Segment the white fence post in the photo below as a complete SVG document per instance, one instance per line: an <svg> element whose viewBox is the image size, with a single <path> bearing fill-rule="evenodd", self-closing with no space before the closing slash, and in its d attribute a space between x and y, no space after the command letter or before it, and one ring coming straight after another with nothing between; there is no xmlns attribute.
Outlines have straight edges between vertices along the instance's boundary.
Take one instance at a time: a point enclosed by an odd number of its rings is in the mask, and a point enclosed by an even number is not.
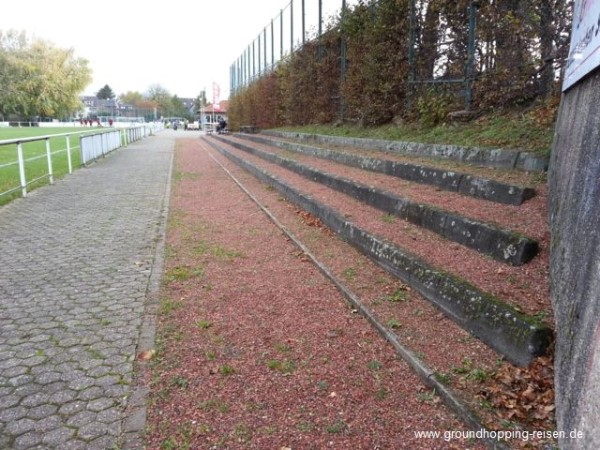
<svg viewBox="0 0 600 450"><path fill-rule="evenodd" d="M20 180L22 192L22 197L27 197L27 185L25 173L23 153L22 147L22 143L18 142L17 145L17 151L19 168Z"/></svg>
<svg viewBox="0 0 600 450"><path fill-rule="evenodd" d="M153 134L151 129L147 126L137 126L124 129L112 129L108 132L84 135L80 132L74 133L65 133L35 137L29 137L4 140L0 140L0 148L6 145L16 145L17 153L17 161L13 161L6 164L0 164L0 169L13 165L18 165L19 177L19 184L15 183L10 189L0 193L0 197L20 190L23 198L28 195L28 184L47 177L49 184L54 184L54 174L50 138L66 137L66 149L56 151L55 153L67 152L68 174L73 173L73 161L71 152L73 149L70 142L70 135L79 135L81 165L84 166L98 159L101 155L104 156L112 151ZM48 172L37 178L32 176L32 180L28 182L26 172L25 163L45 158L43 152L37 152L35 156L25 159L23 143L38 142L45 141L45 149Z"/></svg>
<svg viewBox="0 0 600 450"><path fill-rule="evenodd" d="M54 183L53 173L52 166L51 150L50 143L50 138L46 138L46 149L47 159L48 169L49 183L52 184Z"/></svg>
<svg viewBox="0 0 600 450"><path fill-rule="evenodd" d="M72 174L73 170L72 169L72 160L71 155L70 140L70 136L66 136L66 147L68 166L68 173L71 174Z"/></svg>

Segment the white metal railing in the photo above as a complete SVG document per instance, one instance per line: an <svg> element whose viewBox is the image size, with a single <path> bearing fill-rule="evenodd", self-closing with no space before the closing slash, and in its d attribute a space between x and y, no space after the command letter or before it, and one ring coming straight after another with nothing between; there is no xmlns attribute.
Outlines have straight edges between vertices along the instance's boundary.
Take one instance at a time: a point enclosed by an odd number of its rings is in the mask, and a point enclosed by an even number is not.
<svg viewBox="0 0 600 450"><path fill-rule="evenodd" d="M120 147L148 136L161 129L160 125L153 124L120 129L111 129L96 133L86 134L79 132L74 132L32 137L28 137L5 140L0 140L0 148L14 145L16 150L16 160L0 164L0 170L14 166L18 166L18 172L19 184L15 186L8 186L7 190L0 192L0 198L21 190L22 197L26 197L30 185L40 180L47 178L50 185L54 183L53 156L62 153L66 153L69 175L73 172L72 152L78 146L72 146L70 138L74 136L79 136L80 164L84 166ZM45 173L29 180L26 175L26 163L31 163L46 158L46 166ZM28 158L24 158L23 144L30 143L45 140L45 153ZM52 150L50 140L65 137L65 148ZM0 172L0 181L3 176Z"/></svg>
<svg viewBox="0 0 600 450"><path fill-rule="evenodd" d="M113 130L90 134L80 136L80 145L81 165L85 166L94 161L121 147L121 134L119 130Z"/></svg>
<svg viewBox="0 0 600 450"><path fill-rule="evenodd" d="M81 164L86 165L91 162L95 161L99 158L104 156L122 146L126 146L130 143L136 141L153 134L156 128L150 125L138 126L118 129L114 129L97 133L85 135L80 137L81 158Z"/></svg>
<svg viewBox="0 0 600 450"><path fill-rule="evenodd" d="M19 179L20 182L18 186L13 186L4 192L0 192L0 197L21 190L21 196L26 197L28 190L28 186L42 179L47 178L50 184L54 184L54 174L52 162L52 156L66 151L68 168L68 173L72 173L73 169L72 158L71 136L81 134L81 132L73 132L51 135L20 138L5 140L0 140L0 147L14 145L16 149L16 160L0 165L0 169L8 168L12 166L18 165ZM25 163L32 162L45 158L47 162L47 171L41 176L28 180L26 176ZM23 144L38 141L45 141L45 151L43 154L24 159ZM52 151L50 141L53 138L58 138L64 136L66 148L58 150Z"/></svg>

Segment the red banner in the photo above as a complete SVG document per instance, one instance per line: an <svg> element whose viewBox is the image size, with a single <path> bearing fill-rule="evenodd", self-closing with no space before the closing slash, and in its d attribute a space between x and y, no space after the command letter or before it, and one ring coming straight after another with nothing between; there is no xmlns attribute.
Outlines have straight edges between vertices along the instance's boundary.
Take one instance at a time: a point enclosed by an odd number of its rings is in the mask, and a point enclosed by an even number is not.
<svg viewBox="0 0 600 450"><path fill-rule="evenodd" d="M213 82L213 110L220 110L220 104L219 106L220 100L220 88L218 84Z"/></svg>

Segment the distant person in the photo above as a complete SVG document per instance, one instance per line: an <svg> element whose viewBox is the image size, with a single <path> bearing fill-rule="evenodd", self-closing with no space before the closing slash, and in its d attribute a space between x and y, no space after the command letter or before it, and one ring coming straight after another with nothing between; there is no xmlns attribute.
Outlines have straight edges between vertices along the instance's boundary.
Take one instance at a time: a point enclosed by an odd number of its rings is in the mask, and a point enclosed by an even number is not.
<svg viewBox="0 0 600 450"><path fill-rule="evenodd" d="M221 118L218 123L217 128L217 133L220 134L225 133L227 125L227 122L222 118Z"/></svg>

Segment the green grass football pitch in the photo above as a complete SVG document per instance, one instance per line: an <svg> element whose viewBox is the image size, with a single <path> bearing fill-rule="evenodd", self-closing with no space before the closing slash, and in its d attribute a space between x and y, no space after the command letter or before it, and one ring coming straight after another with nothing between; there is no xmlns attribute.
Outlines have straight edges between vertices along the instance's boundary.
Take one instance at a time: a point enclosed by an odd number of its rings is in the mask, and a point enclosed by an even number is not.
<svg viewBox="0 0 600 450"><path fill-rule="evenodd" d="M0 145L0 195L0 205L4 204L21 195L19 169L17 151L17 145L13 144ZM26 189L30 191L42 185L48 184L48 165L46 153L46 140L30 142L23 142L22 146L26 181L31 184ZM21 128L13 127L2 127L0 131L0 141L31 137L49 136L68 133L89 133L96 130L88 130L77 127L61 127L51 128L25 127ZM65 136L56 136L49 138L53 173L55 179L61 178L68 173L67 141ZM70 135L69 140L72 165L74 170L80 167L80 148L79 135Z"/></svg>

